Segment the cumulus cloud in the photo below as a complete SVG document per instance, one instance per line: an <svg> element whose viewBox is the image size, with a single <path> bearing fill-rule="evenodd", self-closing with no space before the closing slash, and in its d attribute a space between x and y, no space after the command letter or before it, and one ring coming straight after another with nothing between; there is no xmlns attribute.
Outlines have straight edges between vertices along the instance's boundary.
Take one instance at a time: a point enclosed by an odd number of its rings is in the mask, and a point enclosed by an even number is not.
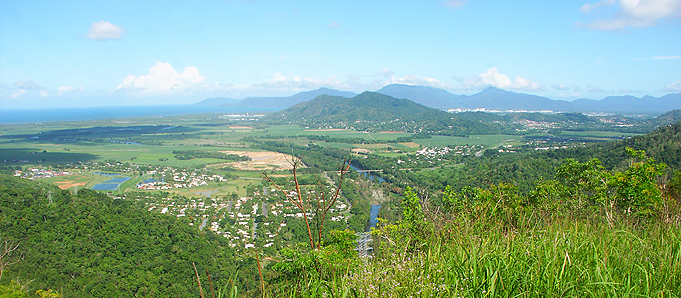
<svg viewBox="0 0 681 298"><path fill-rule="evenodd" d="M492 67L486 71L486 72L464 82L463 89L482 89L491 86L503 89L512 90L545 90L545 88L541 85L528 79L518 76L512 81L505 74L499 74L496 67Z"/></svg>
<svg viewBox="0 0 681 298"><path fill-rule="evenodd" d="M37 84L33 81L29 80L30 81L16 81L13 85L3 84L2 87L9 89L16 89L9 98L18 98L30 91L39 95L39 96L46 97L48 96L47 88L44 87Z"/></svg>
<svg viewBox="0 0 681 298"><path fill-rule="evenodd" d="M347 86L334 76L332 76L326 79L319 79L297 76L290 78L288 78L279 73L275 73L271 79L263 82L259 82L246 86L235 86L235 88L256 90L259 89L264 89L272 91L301 91L321 88L322 87L327 87L337 89L343 89Z"/></svg>
<svg viewBox="0 0 681 298"><path fill-rule="evenodd" d="M10 97L14 99L15 98L21 97L23 95L28 91L25 89L20 89L16 91L10 96Z"/></svg>
<svg viewBox="0 0 681 298"><path fill-rule="evenodd" d="M663 91L668 92L681 92L681 81L677 81L668 85L667 84L663 90Z"/></svg>
<svg viewBox="0 0 681 298"><path fill-rule="evenodd" d="M386 85L393 84L417 85L422 86L427 86L436 88L447 89L452 89L452 86L443 83L436 79L427 77L421 78L420 76L412 75L405 75L401 77L395 77L395 72L394 72L387 68L383 68L385 69L380 70L378 74L380 76L384 79L379 79L369 83L366 89L380 88Z"/></svg>
<svg viewBox="0 0 681 298"><path fill-rule="evenodd" d="M645 57L637 58L634 60L668 60L681 59L681 56L655 56L653 57Z"/></svg>
<svg viewBox="0 0 681 298"><path fill-rule="evenodd" d="M677 18L681 17L681 0L604 0L594 3L586 3L580 9L580 11L596 19L586 22L577 21L574 26L588 29L608 31L615 30L620 30L626 27L647 27L655 25L658 21L668 18Z"/></svg>
<svg viewBox="0 0 681 298"><path fill-rule="evenodd" d="M446 1L442 1L441 4L449 8L456 9L463 7L467 2L466 0L444 0Z"/></svg>
<svg viewBox="0 0 681 298"><path fill-rule="evenodd" d="M355 91L374 90L390 84L403 84L428 86L445 89L452 89L452 87L441 82L439 80L427 77L423 78L415 75L405 75L400 77L396 77L394 72L385 67L374 75L368 76L375 78L370 80L361 80L360 76L352 75L348 76L345 80L332 76L325 79L321 79L299 76L295 76L287 77L280 73L275 73L269 80L242 85L230 84L224 84L202 85L204 91L219 91L243 94L280 94L283 92L291 93L316 89L324 87L341 90Z"/></svg>
<svg viewBox="0 0 681 298"><path fill-rule="evenodd" d="M155 66L151 67L148 75L143 75L137 76L129 75L125 77L122 83L117 86L116 90L125 90L140 94L151 95L174 95L191 94L193 90L205 87L201 83L205 80L205 76L200 76L198 69L193 66L187 67L179 74L169 63L165 63L158 61Z"/></svg>
<svg viewBox="0 0 681 298"><path fill-rule="evenodd" d="M84 89L82 86L78 88L70 86L66 85L68 86L61 86L57 88L58 92L58 96L60 96L64 94L71 93L77 91L81 91L81 93Z"/></svg>
<svg viewBox="0 0 681 298"><path fill-rule="evenodd" d="M451 89L451 86L444 84L438 80L433 78L426 77L422 78L418 76L410 75L406 75L402 77L392 77L389 84L401 84L412 85L427 86L436 88L447 89Z"/></svg>
<svg viewBox="0 0 681 298"><path fill-rule="evenodd" d="M582 6L579 10L584 13L589 13L600 8L614 5L615 4L615 0L605 0L595 3L587 3Z"/></svg>
<svg viewBox="0 0 681 298"><path fill-rule="evenodd" d="M17 88L27 90L44 90L45 88L36 84L34 81L22 81L24 82L18 81L20 82L15 82L14 84Z"/></svg>
<svg viewBox="0 0 681 298"><path fill-rule="evenodd" d="M601 88L592 86L588 86L588 91L592 93L603 93L607 92L607 91Z"/></svg>
<svg viewBox="0 0 681 298"><path fill-rule="evenodd" d="M88 32L85 36L90 39L95 40L101 40L116 39L116 40L120 39L121 35L123 31L121 27L112 24L106 21L101 20L98 22L94 22L91 26Z"/></svg>
<svg viewBox="0 0 681 298"><path fill-rule="evenodd" d="M563 91L568 90L571 88L567 86L563 86L562 84L555 84L551 86L553 87L553 88L557 90Z"/></svg>

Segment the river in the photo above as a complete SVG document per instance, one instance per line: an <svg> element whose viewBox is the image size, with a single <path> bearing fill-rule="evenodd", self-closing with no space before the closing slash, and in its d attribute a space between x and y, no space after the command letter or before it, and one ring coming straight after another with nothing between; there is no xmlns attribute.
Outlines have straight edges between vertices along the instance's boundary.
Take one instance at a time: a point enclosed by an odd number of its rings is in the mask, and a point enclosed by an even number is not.
<svg viewBox="0 0 681 298"><path fill-rule="evenodd" d="M363 175L368 178L372 181L378 180L378 182L385 182L385 180L381 177L377 175L373 174L369 172L365 172L362 169L351 164L350 163L350 167L354 170L357 171ZM360 172L361 171L362 171L364 172Z"/></svg>
<svg viewBox="0 0 681 298"><path fill-rule="evenodd" d="M377 219L381 205L372 205L371 207L370 214L369 227L367 228L367 232L371 230L372 226L374 228L376 227L378 222Z"/></svg>

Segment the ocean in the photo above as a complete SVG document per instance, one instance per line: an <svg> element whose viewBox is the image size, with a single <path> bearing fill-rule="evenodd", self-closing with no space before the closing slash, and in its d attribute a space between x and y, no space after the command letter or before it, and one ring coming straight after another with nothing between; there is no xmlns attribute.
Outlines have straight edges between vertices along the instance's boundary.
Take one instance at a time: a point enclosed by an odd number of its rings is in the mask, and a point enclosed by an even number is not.
<svg viewBox="0 0 681 298"><path fill-rule="evenodd" d="M279 109L263 108L259 109L249 108L217 108L201 106L187 105L170 105L162 106L156 105L154 106L124 106L102 107L79 107L57 108L19 109L4 109L0 108L0 124L37 123L63 121L77 121L145 117L165 117L192 114L225 113L225 114L240 113L265 113L277 111Z"/></svg>

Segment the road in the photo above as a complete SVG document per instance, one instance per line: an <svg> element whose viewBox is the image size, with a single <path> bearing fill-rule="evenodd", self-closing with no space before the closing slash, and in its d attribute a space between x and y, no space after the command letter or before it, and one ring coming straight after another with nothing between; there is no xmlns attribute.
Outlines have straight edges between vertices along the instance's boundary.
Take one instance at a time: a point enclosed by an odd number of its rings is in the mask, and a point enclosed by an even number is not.
<svg viewBox="0 0 681 298"><path fill-rule="evenodd" d="M199 228L201 231L207 224L208 220L207 218L203 218L202 221L201 226L200 224Z"/></svg>

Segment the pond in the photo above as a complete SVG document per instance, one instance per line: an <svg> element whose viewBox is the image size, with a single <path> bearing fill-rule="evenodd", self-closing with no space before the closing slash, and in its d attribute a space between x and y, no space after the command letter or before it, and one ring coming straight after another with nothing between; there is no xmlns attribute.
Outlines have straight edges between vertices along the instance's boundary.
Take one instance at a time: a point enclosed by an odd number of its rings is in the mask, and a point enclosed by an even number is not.
<svg viewBox="0 0 681 298"><path fill-rule="evenodd" d="M121 183L131 179L131 177L117 177L119 178L114 178L110 180L94 185L91 189L95 190L99 190L112 191L118 189ZM109 176L111 175L106 175Z"/></svg>

